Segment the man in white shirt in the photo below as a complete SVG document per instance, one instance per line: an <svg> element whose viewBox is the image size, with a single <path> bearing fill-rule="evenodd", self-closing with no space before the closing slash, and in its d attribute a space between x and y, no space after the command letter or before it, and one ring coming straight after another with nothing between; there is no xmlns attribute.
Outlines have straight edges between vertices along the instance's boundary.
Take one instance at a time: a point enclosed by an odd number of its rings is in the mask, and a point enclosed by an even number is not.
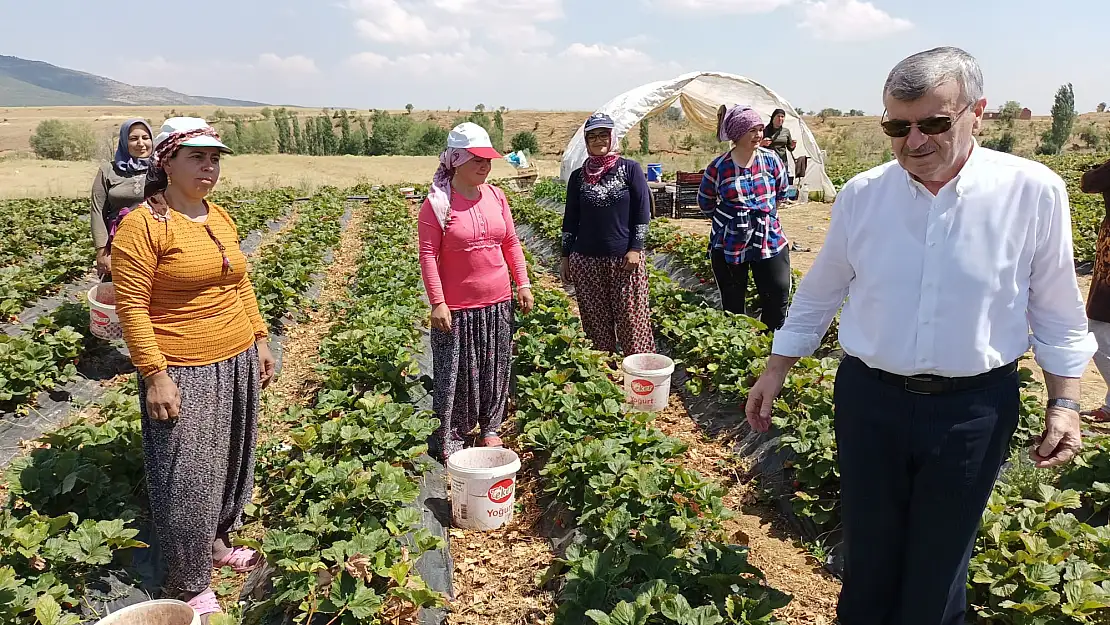
<svg viewBox="0 0 1110 625"><path fill-rule="evenodd" d="M957 48L938 48L907 57L891 71L884 88L885 119L882 124L898 160L860 174L845 185L834 204L826 242L797 290L784 327L776 333L766 371L750 391L745 410L753 429L769 429L772 405L793 363L814 351L842 303L839 337L846 356L838 371L834 395L846 571L837 612L842 625L955 625L964 623L967 567L981 516L1019 419L1019 378L1015 362L1031 347L1044 372L1049 398L1044 431L1031 454L1039 468L1068 462L1080 447L1079 378L1095 350L1074 270L1068 198L1062 179L1038 163L979 147L974 139L986 107L981 70L973 57Z"/></svg>

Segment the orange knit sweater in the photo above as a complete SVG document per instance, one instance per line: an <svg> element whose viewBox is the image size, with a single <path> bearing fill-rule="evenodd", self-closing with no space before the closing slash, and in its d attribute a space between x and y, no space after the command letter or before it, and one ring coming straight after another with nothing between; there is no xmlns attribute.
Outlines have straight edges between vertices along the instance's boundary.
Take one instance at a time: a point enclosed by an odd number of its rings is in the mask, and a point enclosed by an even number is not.
<svg viewBox="0 0 1110 625"><path fill-rule="evenodd" d="M154 215L147 204L140 205L123 219L112 242L112 272L116 293L116 308L133 363L144 378L172 366L200 366L222 361L242 353L258 339L268 335L248 276L246 259L240 250L236 229L230 216L221 208L209 202L209 214L202 224L170 209L164 220ZM212 235L221 242L230 261L230 268L225 270L221 253Z"/></svg>

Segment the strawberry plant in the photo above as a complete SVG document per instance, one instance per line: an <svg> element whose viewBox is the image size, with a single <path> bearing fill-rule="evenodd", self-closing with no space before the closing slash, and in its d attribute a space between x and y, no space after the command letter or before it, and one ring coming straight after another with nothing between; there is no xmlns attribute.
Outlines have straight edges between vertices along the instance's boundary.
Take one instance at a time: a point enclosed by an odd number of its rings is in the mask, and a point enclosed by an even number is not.
<svg viewBox="0 0 1110 625"><path fill-rule="evenodd" d="M443 542L420 526L421 512L412 506L420 491L416 478L424 471L417 458L428 450L426 442L438 425L438 420L408 403L420 385L413 351L421 335L414 324L417 310L422 311L415 247L415 225L396 190L375 194L373 215L366 220L362 235L365 242L356 278L333 312L338 319L322 344L319 371L326 382L311 407L290 409L283 419L293 425L284 440L273 440L260 448L257 481L262 497L262 513L267 531L262 541L240 541L262 552L274 567L272 596L248 609L252 618L277 608L298 621L352 625L382 622L384 609L397 604L420 607L443 606L443 596L429 588L414 571L414 563L425 551L444 548Z"/></svg>
<svg viewBox="0 0 1110 625"><path fill-rule="evenodd" d="M599 623L652 622L706 622L755 623L774 622L773 610L786 604L790 597L768 586L761 572L747 562L747 548L723 544L722 522L732 514L720 500L725 491L679 463L687 447L653 427L651 415L623 411L623 391L612 379L614 372L609 357L588 349L578 320L572 316L564 294L535 286L536 307L530 315L518 317L517 348L516 423L522 432L520 442L548 459L540 472L547 493L575 515L582 540L553 565L546 576L565 578L555 622L580 623L587 617Z"/></svg>
<svg viewBox="0 0 1110 625"><path fill-rule="evenodd" d="M29 455L16 460L6 471L5 480L9 488L9 501L0 514L0 621L17 625L76 625L87 582L98 579L108 566L121 564L120 552L146 545L135 540L138 531L132 523L145 505L139 411L134 387L125 392L110 391L97 407L98 417L95 422L83 420L42 437Z"/></svg>
<svg viewBox="0 0 1110 625"><path fill-rule="evenodd" d="M294 227L285 232L252 263L250 274L262 317L271 325L275 324L288 312L301 308L305 303L305 295L312 283L314 274L323 269L326 251L338 243L341 230L340 219L345 209L344 201L337 189L324 189L300 208Z"/></svg>
<svg viewBox="0 0 1110 625"><path fill-rule="evenodd" d="M1110 605L1110 526L1094 527L1078 521L1070 511L1081 507L1081 495L1074 490L1060 490L1042 483L1030 497L1005 482L1005 477L992 494L981 523L981 528L969 569L969 603L979 617L990 622L1019 625L1047 623L1100 623Z"/></svg>

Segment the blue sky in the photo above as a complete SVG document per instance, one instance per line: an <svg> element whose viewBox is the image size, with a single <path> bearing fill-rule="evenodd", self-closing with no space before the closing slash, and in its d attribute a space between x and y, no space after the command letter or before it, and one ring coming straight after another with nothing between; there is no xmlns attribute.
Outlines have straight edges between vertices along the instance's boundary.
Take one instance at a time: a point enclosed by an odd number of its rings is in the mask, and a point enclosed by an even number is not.
<svg viewBox="0 0 1110 625"><path fill-rule="evenodd" d="M399 109L409 102L422 109L503 105L514 109L589 110L636 85L698 69L740 73L768 85L797 107L808 109L831 107L881 113L881 85L890 67L905 55L938 45L959 45L978 57L985 72L987 97L992 107L1014 98L1040 114L1048 114L1056 88L1067 81L1074 84L1078 109L1083 113L1110 99L1107 26L1110 22L1110 0L1058 0L1049 5L1031 0L529 0L207 0L113 4L76 0L0 0L0 52L99 74L134 84L163 86L188 93L311 106Z"/></svg>

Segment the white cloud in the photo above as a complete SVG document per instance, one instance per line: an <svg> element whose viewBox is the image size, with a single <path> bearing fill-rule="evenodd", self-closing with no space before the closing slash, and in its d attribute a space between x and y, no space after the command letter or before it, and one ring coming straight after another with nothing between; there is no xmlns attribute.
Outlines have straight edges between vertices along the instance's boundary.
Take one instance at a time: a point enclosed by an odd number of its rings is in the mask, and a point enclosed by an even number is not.
<svg viewBox="0 0 1110 625"><path fill-rule="evenodd" d="M360 35L372 41L397 48L418 49L446 48L481 42L485 45L504 47L529 48L547 47L555 44L555 37L539 25L563 18L563 0L504 0L494 3L483 0L347 0L347 8L356 15L355 28Z"/></svg>
<svg viewBox="0 0 1110 625"><path fill-rule="evenodd" d="M603 43L574 43L558 51L530 50L488 50L477 47L467 47L452 53L417 53L388 57L375 52L366 52L348 57L345 68L358 77L361 84L372 81L376 91L397 93L399 100L412 101L419 107L434 108L462 106L468 108L478 102L515 107L525 105L551 109L597 107L620 92L646 82L673 77L686 69L677 63L659 60L639 49ZM512 77L511 88L498 90L491 86L499 77Z"/></svg>
<svg viewBox="0 0 1110 625"><path fill-rule="evenodd" d="M798 27L812 34L816 39L834 42L854 42L878 39L912 29L914 25L908 20L892 16L869 2L858 0L820 0L806 3L802 8L802 19Z"/></svg>
<svg viewBox="0 0 1110 625"><path fill-rule="evenodd" d="M720 14L755 14L770 13L781 7L792 4L795 0L652 0L655 7L662 10L670 12L704 13L709 12Z"/></svg>
<svg viewBox="0 0 1110 625"><path fill-rule="evenodd" d="M641 64L651 62L650 56L643 52L635 49L602 44L593 44L573 43L562 52L561 56L575 59L584 59L592 61L601 60L621 62L629 62Z"/></svg>
<svg viewBox="0 0 1110 625"><path fill-rule="evenodd" d="M407 10L396 0L351 0L350 8L361 16L355 23L357 31L364 37L381 43L400 44L416 47L441 47L455 44L468 38L468 32L452 26L430 27L423 17Z"/></svg>
<svg viewBox="0 0 1110 625"><path fill-rule="evenodd" d="M294 55L284 58L272 53L264 53L259 56L258 61L259 68L285 73L298 74L315 74L319 72L318 68L313 60L302 55Z"/></svg>

